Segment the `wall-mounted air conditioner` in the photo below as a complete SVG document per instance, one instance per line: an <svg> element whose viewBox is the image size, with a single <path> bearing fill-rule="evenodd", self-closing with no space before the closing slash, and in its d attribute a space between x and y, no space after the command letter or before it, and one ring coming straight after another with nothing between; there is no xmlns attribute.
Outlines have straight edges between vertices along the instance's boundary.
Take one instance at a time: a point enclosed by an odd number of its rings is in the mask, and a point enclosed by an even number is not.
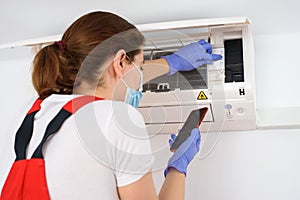
<svg viewBox="0 0 300 200"><path fill-rule="evenodd" d="M149 133L176 133L182 126L191 110L196 108L207 107L209 110L200 128L204 132L217 132L231 130L247 130L256 128L255 86L254 59L254 50L249 20L245 17L240 17L236 18L223 18L177 21L138 25L138 29L142 31L146 39L144 50L145 59L151 60L171 53L183 46L201 39L205 39L211 43L213 48L213 53L222 54L224 58L210 65L202 66L192 71L186 72L178 72L171 76L165 75L156 78L144 84L143 98L138 109L142 114L146 123ZM57 35L14 42L0 45L0 48L7 48L21 46L31 46L34 54L43 46L54 42L60 40L62 35Z"/></svg>
<svg viewBox="0 0 300 200"><path fill-rule="evenodd" d="M146 43L144 49L144 54L145 60L155 59L173 52L183 46L201 39L205 39L211 43L213 48L213 53L222 54L223 59L187 72L178 72L172 75L163 75L148 82L143 85L143 97L138 109L142 113L148 129L149 133L175 133L181 128L191 110L207 106L209 110L200 128L203 132L209 132L235 130L247 130L256 128L255 86L254 59L254 50L249 20L245 17L239 18L224 18L180 21L150 24L141 25L137 27L143 32L146 39Z"/></svg>

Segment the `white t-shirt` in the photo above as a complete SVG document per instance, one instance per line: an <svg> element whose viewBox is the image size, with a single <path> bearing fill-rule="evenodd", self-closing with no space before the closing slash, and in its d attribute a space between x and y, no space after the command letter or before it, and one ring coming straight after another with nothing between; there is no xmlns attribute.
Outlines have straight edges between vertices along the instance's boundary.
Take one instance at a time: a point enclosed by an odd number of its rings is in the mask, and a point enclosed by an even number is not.
<svg viewBox="0 0 300 200"><path fill-rule="evenodd" d="M142 116L135 108L123 102L104 100L100 100L84 106L66 120L58 132L45 143L43 151L46 167L46 174L48 187L51 199L73 199L98 199L113 200L118 199L117 188L123 186L133 183L150 171L154 161L148 136ZM46 127L63 106L67 102L77 96L71 95L51 95L42 102L40 111L36 114L35 118L33 135L27 149L27 157L30 158L42 138L45 131ZM1 179L5 180L15 156L9 153L3 164L0 174ZM16 125L15 133L19 125ZM14 144L10 144L12 149ZM15 137L14 133L11 137Z"/></svg>

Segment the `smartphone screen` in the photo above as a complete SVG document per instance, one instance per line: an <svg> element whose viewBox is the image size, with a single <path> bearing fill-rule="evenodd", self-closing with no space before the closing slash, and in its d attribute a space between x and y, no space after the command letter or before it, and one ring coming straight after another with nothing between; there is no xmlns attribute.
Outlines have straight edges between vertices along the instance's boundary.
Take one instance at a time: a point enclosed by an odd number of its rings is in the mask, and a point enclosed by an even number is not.
<svg viewBox="0 0 300 200"><path fill-rule="evenodd" d="M194 128L198 128L200 125L205 116L206 112L207 114L208 109L209 108L205 107L204 108L193 110L189 115L181 130L180 131L171 147L170 148L171 151L176 151L183 142L190 136L191 132Z"/></svg>

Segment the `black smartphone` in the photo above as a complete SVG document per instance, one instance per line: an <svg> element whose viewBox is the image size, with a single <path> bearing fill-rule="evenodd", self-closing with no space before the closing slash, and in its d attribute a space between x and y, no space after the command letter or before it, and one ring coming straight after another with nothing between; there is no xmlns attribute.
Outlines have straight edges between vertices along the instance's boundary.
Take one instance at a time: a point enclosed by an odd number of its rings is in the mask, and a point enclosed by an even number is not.
<svg viewBox="0 0 300 200"><path fill-rule="evenodd" d="M190 135L192 130L199 127L206 114L209 108L205 107L204 108L193 110L189 115L182 128L176 138L170 149L172 152L176 151L179 147Z"/></svg>

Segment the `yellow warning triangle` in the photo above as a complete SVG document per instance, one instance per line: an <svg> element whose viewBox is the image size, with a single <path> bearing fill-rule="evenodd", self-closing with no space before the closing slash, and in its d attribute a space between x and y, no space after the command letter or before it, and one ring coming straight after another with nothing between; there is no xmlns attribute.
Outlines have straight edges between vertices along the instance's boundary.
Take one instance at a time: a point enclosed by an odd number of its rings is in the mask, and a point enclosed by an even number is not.
<svg viewBox="0 0 300 200"><path fill-rule="evenodd" d="M197 98L199 100L204 100L208 99L204 92L205 91L200 91L200 92Z"/></svg>

